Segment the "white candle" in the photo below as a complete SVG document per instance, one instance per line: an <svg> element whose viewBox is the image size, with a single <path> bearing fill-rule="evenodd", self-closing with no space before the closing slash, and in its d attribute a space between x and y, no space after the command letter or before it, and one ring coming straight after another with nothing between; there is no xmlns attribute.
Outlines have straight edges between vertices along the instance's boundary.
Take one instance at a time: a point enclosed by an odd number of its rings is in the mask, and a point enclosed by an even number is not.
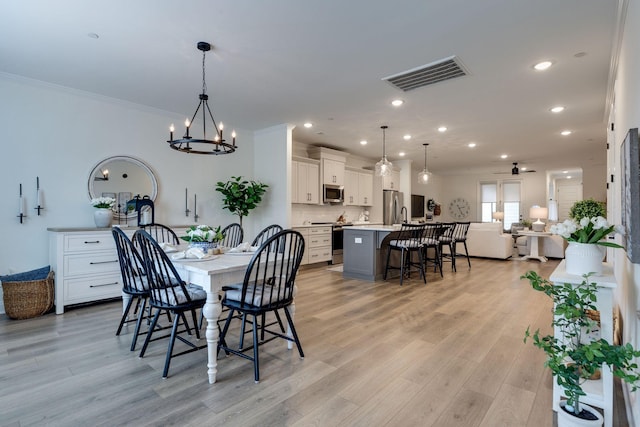
<svg viewBox="0 0 640 427"><path fill-rule="evenodd" d="M194 218L195 216L196 214L197 216L197 196L198 195L194 194Z"/></svg>
<svg viewBox="0 0 640 427"><path fill-rule="evenodd" d="M19 214L24 215L24 199L21 195L19 198Z"/></svg>
<svg viewBox="0 0 640 427"><path fill-rule="evenodd" d="M39 207L43 206L42 197L42 193L40 189L38 189L37 192L37 206Z"/></svg>

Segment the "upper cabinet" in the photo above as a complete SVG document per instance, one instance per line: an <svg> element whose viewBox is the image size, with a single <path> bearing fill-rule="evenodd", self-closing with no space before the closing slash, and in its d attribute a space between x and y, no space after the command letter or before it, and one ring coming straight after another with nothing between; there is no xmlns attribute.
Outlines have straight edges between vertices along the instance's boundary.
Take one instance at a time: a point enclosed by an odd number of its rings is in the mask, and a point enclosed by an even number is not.
<svg viewBox="0 0 640 427"><path fill-rule="evenodd" d="M344 204L348 206L372 206L373 186L373 176L371 172L363 172L351 170L345 170L344 197Z"/></svg>
<svg viewBox="0 0 640 427"><path fill-rule="evenodd" d="M319 165L312 163L293 161L292 164L292 203L313 204L317 204L320 202L319 191Z"/></svg>
<svg viewBox="0 0 640 427"><path fill-rule="evenodd" d="M315 147L309 150L309 154L310 158L319 160L321 163L321 180L322 184L335 185L341 186L345 185L345 166L347 154L339 151L323 147Z"/></svg>
<svg viewBox="0 0 640 427"><path fill-rule="evenodd" d="M326 158L322 159L323 171L323 184L341 185L345 185L345 162Z"/></svg>
<svg viewBox="0 0 640 427"><path fill-rule="evenodd" d="M399 190L400 186L399 184L400 178L400 174L396 171L392 171L392 173L388 175L383 177L382 180L383 189L386 190Z"/></svg>

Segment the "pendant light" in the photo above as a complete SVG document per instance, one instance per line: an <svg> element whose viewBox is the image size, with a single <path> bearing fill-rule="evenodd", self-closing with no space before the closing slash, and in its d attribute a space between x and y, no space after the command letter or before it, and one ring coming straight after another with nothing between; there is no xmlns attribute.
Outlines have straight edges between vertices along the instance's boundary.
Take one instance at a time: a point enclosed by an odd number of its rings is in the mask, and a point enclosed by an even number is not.
<svg viewBox="0 0 640 427"><path fill-rule="evenodd" d="M427 149L428 143L424 143L423 145L425 148L425 156L424 167L423 171L419 172L418 177L418 182L421 184L427 184L430 178L431 174L428 170L427 167Z"/></svg>
<svg viewBox="0 0 640 427"><path fill-rule="evenodd" d="M184 137L174 139L174 132L175 128L173 124L170 127L170 139L167 141L172 149L182 152L194 154L205 154L214 155L229 154L235 152L236 148L236 134L234 130L231 135L232 139L231 143L226 142L223 136L223 125L221 121L218 127L208 104L208 96L206 92L205 69L205 55L207 51L211 50L211 45L206 42L198 42L197 49L202 51L202 92L199 96L199 103L191 119L186 119L185 123L186 131ZM202 130L203 134L202 138L196 138L190 135L190 130L200 110L202 114ZM212 123L212 133L214 133L214 138L207 139L207 115Z"/></svg>
<svg viewBox="0 0 640 427"><path fill-rule="evenodd" d="M383 155L380 161L376 163L375 168L375 172L376 176L382 176L382 177L390 175L392 171L392 163L387 160L386 153L386 146L385 133L388 126L384 125L381 128L383 132Z"/></svg>

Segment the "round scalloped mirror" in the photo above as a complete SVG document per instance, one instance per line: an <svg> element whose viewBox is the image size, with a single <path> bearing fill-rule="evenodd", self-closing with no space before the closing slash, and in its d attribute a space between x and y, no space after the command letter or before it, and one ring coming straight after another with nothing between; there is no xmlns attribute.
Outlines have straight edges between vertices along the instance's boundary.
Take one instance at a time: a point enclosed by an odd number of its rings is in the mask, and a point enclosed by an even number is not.
<svg viewBox="0 0 640 427"><path fill-rule="evenodd" d="M119 219L127 218L132 219L138 214L134 211L127 212L127 202L138 195L142 198L147 195L154 202L157 195L157 180L152 170L143 162L132 157L124 156L114 156L99 162L92 170L88 179L88 192L90 198L103 197L113 197L116 201L114 218Z"/></svg>

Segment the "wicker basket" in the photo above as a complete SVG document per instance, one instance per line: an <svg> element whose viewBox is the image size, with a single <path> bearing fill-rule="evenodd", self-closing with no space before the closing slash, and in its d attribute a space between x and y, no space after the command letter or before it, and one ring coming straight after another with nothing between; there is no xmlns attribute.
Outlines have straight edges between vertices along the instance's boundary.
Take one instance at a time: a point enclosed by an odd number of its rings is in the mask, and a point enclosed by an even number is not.
<svg viewBox="0 0 640 427"><path fill-rule="evenodd" d="M48 275L45 279L29 281L6 282L2 282L3 298L5 311L7 316L13 319L26 319L36 317L44 314L50 310L53 306L54 298L54 272L50 271Z"/></svg>

